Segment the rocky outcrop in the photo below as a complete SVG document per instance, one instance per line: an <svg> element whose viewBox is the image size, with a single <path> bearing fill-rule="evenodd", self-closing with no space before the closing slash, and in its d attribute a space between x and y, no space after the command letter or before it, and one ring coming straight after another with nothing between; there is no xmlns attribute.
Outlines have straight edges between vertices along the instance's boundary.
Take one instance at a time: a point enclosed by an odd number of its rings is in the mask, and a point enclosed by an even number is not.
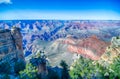
<svg viewBox="0 0 120 79"><path fill-rule="evenodd" d="M23 60L24 60L23 54L22 43L22 37L20 31L20 29L15 27L14 26L11 30L5 29L1 29L0 32L0 57L1 61L9 61L13 59L13 58L17 58L18 59L19 58Z"/></svg>
<svg viewBox="0 0 120 79"><path fill-rule="evenodd" d="M71 40L70 38L68 42L68 39L64 41L66 42L63 42L68 44L68 51L75 53L81 54L83 56L91 59L96 60L100 59L101 55L105 52L106 48L106 47L110 45L110 43L105 42L101 40L96 36L92 35L94 36L91 36L85 39L75 40L71 41Z"/></svg>
<svg viewBox="0 0 120 79"><path fill-rule="evenodd" d="M111 45L108 47L107 48L105 53L101 56L101 60L106 61L104 62L111 64L109 63L113 63L114 58L118 57L120 54L120 37L119 36L117 37L113 37L111 41ZM101 62L101 61L100 60L100 62Z"/></svg>

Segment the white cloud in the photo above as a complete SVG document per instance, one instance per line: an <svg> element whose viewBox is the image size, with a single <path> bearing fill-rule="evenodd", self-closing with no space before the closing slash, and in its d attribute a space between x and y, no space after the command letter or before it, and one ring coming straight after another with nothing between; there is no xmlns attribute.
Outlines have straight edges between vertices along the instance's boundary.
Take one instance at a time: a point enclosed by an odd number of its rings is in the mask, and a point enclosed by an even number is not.
<svg viewBox="0 0 120 79"><path fill-rule="evenodd" d="M5 4L11 4L12 3L11 0L0 0L0 4L4 3Z"/></svg>

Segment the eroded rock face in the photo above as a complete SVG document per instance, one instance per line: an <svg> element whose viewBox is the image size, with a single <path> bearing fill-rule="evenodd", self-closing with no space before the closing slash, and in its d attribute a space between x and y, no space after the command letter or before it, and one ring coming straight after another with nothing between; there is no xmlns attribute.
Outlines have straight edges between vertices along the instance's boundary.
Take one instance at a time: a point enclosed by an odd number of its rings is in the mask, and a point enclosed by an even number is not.
<svg viewBox="0 0 120 79"><path fill-rule="evenodd" d="M95 36L91 36L85 39L75 40L73 40L74 42L75 43L71 42L66 42L69 40L67 39L64 43L68 43L69 44L68 47L68 51L75 53L81 54L82 56L87 57L91 59L96 60L100 59L101 55L105 52L106 48L107 47L111 44L107 42L101 40Z"/></svg>
<svg viewBox="0 0 120 79"><path fill-rule="evenodd" d="M120 54L120 36L116 37L113 37L111 41L111 45L107 48L105 53L101 56L101 60L102 60L110 64L113 63L114 59L115 58L119 56Z"/></svg>
<svg viewBox="0 0 120 79"><path fill-rule="evenodd" d="M54 66L55 65L59 65L60 61L63 60L67 60L65 61L69 64L71 64L74 60L75 59L77 58L73 55L81 55L85 57L89 58L93 60L99 60L101 56L102 55L103 55L106 50L106 46L107 48L110 44L110 42L106 42L101 40L96 36L90 36L90 37L83 39L75 39L71 37L63 38L55 40L57 41L48 42L39 40L33 41L35 42L31 45L36 48L32 48L32 50L38 49L40 50L44 50L48 58L50 63Z"/></svg>
<svg viewBox="0 0 120 79"><path fill-rule="evenodd" d="M15 27L16 28L14 28L10 30L6 29L0 30L0 59L8 61L6 60L10 60L14 58L19 58L23 60L24 60L23 52L22 45L22 37L19 29Z"/></svg>

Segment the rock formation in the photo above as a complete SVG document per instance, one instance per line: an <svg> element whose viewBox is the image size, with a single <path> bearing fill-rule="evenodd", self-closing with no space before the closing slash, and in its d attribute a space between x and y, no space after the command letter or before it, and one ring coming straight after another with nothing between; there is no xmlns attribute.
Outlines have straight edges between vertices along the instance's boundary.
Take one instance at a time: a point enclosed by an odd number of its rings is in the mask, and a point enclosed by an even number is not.
<svg viewBox="0 0 120 79"><path fill-rule="evenodd" d="M105 53L106 47L110 45L110 43L105 42L101 40L96 36L92 35L94 36L91 36L85 39L75 40L74 39L72 42L70 38L68 42L68 39L64 41L66 42L63 42L68 44L68 51L75 53L81 54L82 56L95 60L101 59L100 58L103 53Z"/></svg>
<svg viewBox="0 0 120 79"><path fill-rule="evenodd" d="M14 27L10 30L6 29L1 29L0 32L0 58L2 62L5 61L9 61L13 59L14 58L20 59L19 58L23 60L24 60L23 54L22 43L22 37L20 31L20 29L16 27Z"/></svg>
<svg viewBox="0 0 120 79"><path fill-rule="evenodd" d="M109 64L112 63L113 63L114 58L120 55L120 37L119 36L117 37L113 37L111 41L111 45L108 47L107 48L105 53L101 56L101 60L102 60Z"/></svg>

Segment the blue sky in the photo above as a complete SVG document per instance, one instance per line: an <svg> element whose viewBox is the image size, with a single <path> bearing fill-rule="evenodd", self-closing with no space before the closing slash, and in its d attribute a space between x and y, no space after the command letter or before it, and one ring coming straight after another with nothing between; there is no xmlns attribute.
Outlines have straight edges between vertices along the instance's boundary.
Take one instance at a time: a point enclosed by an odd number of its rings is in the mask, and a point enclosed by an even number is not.
<svg viewBox="0 0 120 79"><path fill-rule="evenodd" d="M2 20L6 19L10 20L19 19L52 19L69 20L85 20L83 19L92 20L120 20L120 2L119 2L120 0L0 0L0 19Z"/></svg>

